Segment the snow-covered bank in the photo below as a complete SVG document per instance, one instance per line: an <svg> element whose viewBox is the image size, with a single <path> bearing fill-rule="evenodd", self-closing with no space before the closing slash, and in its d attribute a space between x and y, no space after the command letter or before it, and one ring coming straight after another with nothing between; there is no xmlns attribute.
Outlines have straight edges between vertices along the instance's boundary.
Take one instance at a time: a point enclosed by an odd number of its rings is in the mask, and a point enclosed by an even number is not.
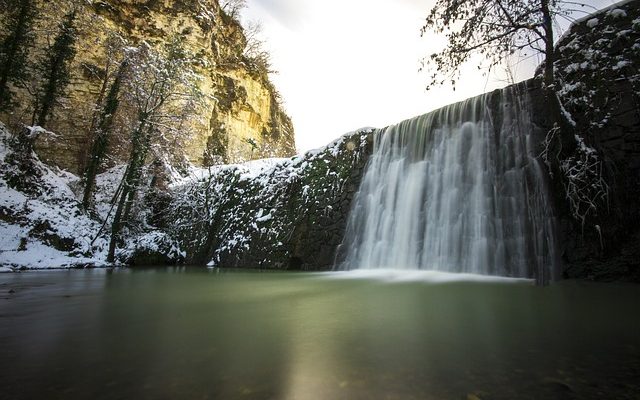
<svg viewBox="0 0 640 400"><path fill-rule="evenodd" d="M79 179L64 171L55 171L40 161L33 153L25 155L15 151L16 138L10 134L4 125L0 124L0 260L1 272L29 268L64 268L82 266L103 266L106 242L103 237L96 238L102 224L82 210L79 203L69 185Z"/></svg>
<svg viewBox="0 0 640 400"><path fill-rule="evenodd" d="M152 166L145 170L142 186L118 246L116 254L117 263L123 265L164 265L184 262L205 263L211 261L220 266L260 266L268 268L288 268L290 263L307 263L307 253L322 254L327 265L333 261L334 250L340 240L341 222L348 212L349 202L344 195L353 193L358 186L354 180L364 165L372 130L366 129L339 138L325 147L288 159L279 158L256 160L241 164L219 165L206 168L190 167L181 175L169 167L160 172ZM47 165L39 160L35 153L24 154L16 138L0 123L0 273L14 270L108 266L106 260L113 209L112 202L125 170L123 165L116 166L97 176L93 207L87 212L79 202L82 186L81 179L73 174ZM310 245L300 246L291 244L306 238L292 238L292 230L297 230L302 222L308 230L335 231L331 247L317 236ZM158 173L166 183L158 188Z"/></svg>

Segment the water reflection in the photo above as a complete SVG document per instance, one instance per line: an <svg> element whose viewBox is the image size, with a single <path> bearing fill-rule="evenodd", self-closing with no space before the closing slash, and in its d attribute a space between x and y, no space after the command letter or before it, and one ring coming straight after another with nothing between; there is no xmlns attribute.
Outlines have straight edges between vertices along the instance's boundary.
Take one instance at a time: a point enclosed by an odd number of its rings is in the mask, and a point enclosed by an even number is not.
<svg viewBox="0 0 640 400"><path fill-rule="evenodd" d="M640 390L640 323L636 314L640 300L637 286L561 284L541 289L526 281L505 282L433 281L377 278L339 279L327 274L254 273L171 269L145 270L46 272L0 275L0 370L1 398L81 398L340 399L401 398L437 399L464 398L470 395L485 399L592 398L626 398Z"/></svg>

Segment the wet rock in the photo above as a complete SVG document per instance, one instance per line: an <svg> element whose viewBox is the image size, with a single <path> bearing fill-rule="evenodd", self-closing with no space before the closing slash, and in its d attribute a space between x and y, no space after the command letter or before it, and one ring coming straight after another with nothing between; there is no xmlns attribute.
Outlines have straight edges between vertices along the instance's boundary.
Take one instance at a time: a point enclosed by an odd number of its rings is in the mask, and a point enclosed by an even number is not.
<svg viewBox="0 0 640 400"><path fill-rule="evenodd" d="M576 279L640 281L640 250L637 242L640 237L640 204L637 200L640 194L640 115L638 111L640 84L639 74L640 70L640 30L636 29L640 12L636 1L615 6L625 12L613 19L607 10L573 26L557 45L558 59L555 64L556 70L562 72L562 86L558 89L565 109L574 116L576 131L598 154L603 163L603 176L608 186L606 198L596 204L596 211L590 213L585 221L579 221L572 217L564 185L556 178L553 183L558 212L561 249L564 266L563 277ZM549 125L542 112L537 112L535 124L546 130ZM539 93L534 103L538 107L544 107L543 96ZM598 19L597 28L588 26L588 20Z"/></svg>
<svg viewBox="0 0 640 400"><path fill-rule="evenodd" d="M170 207L168 233L180 242L180 248L186 251L185 262L195 264L212 262L219 267L278 268L312 270L324 270L333 268L336 250L344 235L349 207L358 187L370 150L369 137L373 135L373 130L362 130L347 135L320 151L315 151L277 165L255 177L247 178L242 169L227 168L212 178L212 182L201 182L185 190L195 193L193 201L184 201L178 197ZM208 198L208 206L202 200Z"/></svg>

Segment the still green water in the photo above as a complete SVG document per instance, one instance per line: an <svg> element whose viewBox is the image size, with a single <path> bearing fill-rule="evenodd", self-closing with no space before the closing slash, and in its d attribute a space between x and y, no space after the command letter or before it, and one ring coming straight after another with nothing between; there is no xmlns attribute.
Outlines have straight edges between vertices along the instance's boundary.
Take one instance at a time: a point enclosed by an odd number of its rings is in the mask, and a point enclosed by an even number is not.
<svg viewBox="0 0 640 400"><path fill-rule="evenodd" d="M368 277L345 279L345 275L294 273L233 272L197 269L158 269L150 270L99 270L32 272L0 275L0 399L557 399L640 399L640 287L632 285L592 284L566 282L539 289L528 282L496 282L411 280L390 274L385 280Z"/></svg>

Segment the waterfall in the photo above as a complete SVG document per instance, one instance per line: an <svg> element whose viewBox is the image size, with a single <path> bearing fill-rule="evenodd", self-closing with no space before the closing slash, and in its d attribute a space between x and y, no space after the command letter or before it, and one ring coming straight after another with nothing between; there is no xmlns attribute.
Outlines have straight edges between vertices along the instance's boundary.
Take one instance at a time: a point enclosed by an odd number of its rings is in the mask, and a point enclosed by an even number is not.
<svg viewBox="0 0 640 400"><path fill-rule="evenodd" d="M373 151L351 210L344 239L339 249L337 264L340 269L369 269L373 268L420 269L507 276L549 278L556 263L553 217L548 196L546 172L537 157L540 150L534 148L532 121L528 95L511 88L479 96L375 132Z"/></svg>

